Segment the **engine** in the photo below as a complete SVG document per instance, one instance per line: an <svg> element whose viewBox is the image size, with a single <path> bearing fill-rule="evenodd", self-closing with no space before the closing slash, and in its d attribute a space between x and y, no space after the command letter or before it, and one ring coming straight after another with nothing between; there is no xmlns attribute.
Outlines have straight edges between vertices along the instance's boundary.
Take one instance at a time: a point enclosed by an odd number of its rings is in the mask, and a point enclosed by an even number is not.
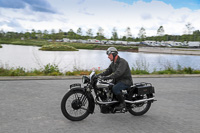
<svg viewBox="0 0 200 133"><path fill-rule="evenodd" d="M108 101L106 102L111 101L112 101L113 98L112 87L109 83L105 83L97 82L97 86L98 90L97 89L97 94L101 99L103 101Z"/></svg>
<svg viewBox="0 0 200 133"><path fill-rule="evenodd" d="M111 89L107 88L99 88L99 91L98 92L100 97L102 101L112 101L113 96L113 92L112 94Z"/></svg>

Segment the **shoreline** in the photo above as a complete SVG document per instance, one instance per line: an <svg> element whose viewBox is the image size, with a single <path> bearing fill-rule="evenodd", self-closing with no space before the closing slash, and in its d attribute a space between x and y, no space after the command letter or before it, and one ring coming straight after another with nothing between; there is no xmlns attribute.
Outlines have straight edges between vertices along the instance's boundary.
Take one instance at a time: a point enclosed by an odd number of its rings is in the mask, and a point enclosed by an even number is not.
<svg viewBox="0 0 200 133"><path fill-rule="evenodd" d="M144 53L148 53L163 54L171 54L186 55L195 55L200 56L200 49L195 49L187 48L189 49L185 48L169 48L153 47L139 47L138 53L139 52Z"/></svg>
<svg viewBox="0 0 200 133"><path fill-rule="evenodd" d="M193 55L200 56L200 49L196 48L177 48L161 47L138 47L138 49L122 49L118 51L126 52L141 53L146 53L163 54L169 54L186 55ZM100 47L96 47L92 49L87 49L90 50L104 50L106 49L101 47L103 46L104 47L114 46L112 45L103 45ZM21 46L35 46L40 47L42 46L36 45L24 45L22 43ZM19 45L21 44L1 44L4 45ZM113 45L116 47L118 47L118 45ZM84 48L77 48L80 49L86 49ZM128 45L127 47L129 47Z"/></svg>

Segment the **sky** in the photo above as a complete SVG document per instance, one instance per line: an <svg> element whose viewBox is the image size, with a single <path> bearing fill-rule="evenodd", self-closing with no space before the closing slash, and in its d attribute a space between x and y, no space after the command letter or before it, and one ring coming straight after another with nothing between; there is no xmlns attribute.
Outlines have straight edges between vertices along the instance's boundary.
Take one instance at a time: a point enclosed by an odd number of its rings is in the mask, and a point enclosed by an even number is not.
<svg viewBox="0 0 200 133"><path fill-rule="evenodd" d="M181 35L185 33L186 29L186 24L191 23L193 30L200 30L200 0L0 0L0 30L6 31L22 32L31 31L32 29L44 31L44 30L48 30L50 33L53 28L57 33L60 28L65 32L69 31L71 28L76 33L78 28L82 28L83 35L85 35L88 29L92 29L93 35L95 35L100 27L104 29L104 35L109 38L112 34L114 26L117 30L119 37L125 36L127 27L130 27L133 37L138 37L139 30L142 26L146 31L146 36L155 36L159 27L163 26L165 34L177 35Z"/></svg>

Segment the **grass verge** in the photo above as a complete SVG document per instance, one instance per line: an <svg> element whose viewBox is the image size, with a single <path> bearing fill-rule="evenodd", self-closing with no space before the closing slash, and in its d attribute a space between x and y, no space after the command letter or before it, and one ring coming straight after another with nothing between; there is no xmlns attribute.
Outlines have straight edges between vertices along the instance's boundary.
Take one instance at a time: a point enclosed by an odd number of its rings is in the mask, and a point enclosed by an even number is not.
<svg viewBox="0 0 200 133"><path fill-rule="evenodd" d="M65 76L63 75L70 76L88 75L93 71L91 70L80 70L76 69L72 71L68 71L64 73L60 72L57 65L54 65L48 64L44 66L44 68L39 69L35 69L28 71L24 70L26 69L21 67L15 68L8 68L0 67L0 76ZM200 74L200 70L196 70L191 68L191 67L186 67L182 69L177 69L177 70L172 68L168 68L164 70L156 71L152 71L154 72L150 73L146 70L134 69L132 67L131 72L131 74L134 75L152 75L173 74ZM97 74L102 72L104 71L98 70L96 70L96 72Z"/></svg>

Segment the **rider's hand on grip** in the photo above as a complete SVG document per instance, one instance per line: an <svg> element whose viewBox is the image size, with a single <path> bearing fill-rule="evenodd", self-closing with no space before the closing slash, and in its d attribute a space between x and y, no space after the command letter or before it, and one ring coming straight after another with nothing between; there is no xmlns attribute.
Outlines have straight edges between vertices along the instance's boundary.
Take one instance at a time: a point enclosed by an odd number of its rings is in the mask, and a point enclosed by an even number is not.
<svg viewBox="0 0 200 133"><path fill-rule="evenodd" d="M104 76L100 79L103 80L109 80L111 78L107 76Z"/></svg>
<svg viewBox="0 0 200 133"><path fill-rule="evenodd" d="M100 77L102 75L99 74L95 75L94 79L95 78L96 79Z"/></svg>

